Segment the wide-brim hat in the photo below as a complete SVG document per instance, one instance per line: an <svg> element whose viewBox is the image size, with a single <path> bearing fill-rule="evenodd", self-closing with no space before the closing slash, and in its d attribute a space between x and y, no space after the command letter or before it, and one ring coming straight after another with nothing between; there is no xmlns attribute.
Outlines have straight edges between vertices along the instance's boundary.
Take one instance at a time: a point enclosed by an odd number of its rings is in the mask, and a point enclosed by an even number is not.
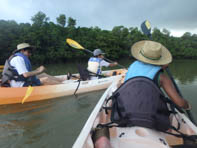
<svg viewBox="0 0 197 148"><path fill-rule="evenodd" d="M31 49L35 49L35 47L30 45L29 43L21 43L17 45L17 49L14 50L13 53L19 52L20 50L28 48Z"/></svg>
<svg viewBox="0 0 197 148"><path fill-rule="evenodd" d="M145 40L137 42L131 47L131 53L133 56L133 57L142 62L151 64L156 65L164 65L168 64L172 62L172 56L168 49L161 44L157 42L153 41Z"/></svg>

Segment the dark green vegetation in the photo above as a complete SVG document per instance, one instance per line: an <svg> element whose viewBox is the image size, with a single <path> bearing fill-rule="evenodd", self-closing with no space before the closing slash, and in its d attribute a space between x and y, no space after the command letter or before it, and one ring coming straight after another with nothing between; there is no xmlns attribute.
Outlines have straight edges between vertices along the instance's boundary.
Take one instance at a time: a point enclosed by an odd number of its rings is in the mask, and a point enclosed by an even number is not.
<svg viewBox="0 0 197 148"><path fill-rule="evenodd" d="M62 62L80 59L87 59L90 55L82 51L69 47L65 42L66 38L70 38L75 40L85 47L93 51L96 48L100 48L106 52L106 56L110 59L114 60L118 60L121 58L130 56L130 47L137 41L145 39L149 39L136 27L127 28L123 26L115 26L111 31L107 30L103 30L98 27L76 27L76 20L71 17L66 18L64 14L59 15L56 19L57 20L57 24L50 22L48 17L43 12L39 12L31 18L33 24L25 23L21 23L19 24L14 21L10 21L0 20L0 64L4 64L5 59L9 57L13 50L16 49L16 45L22 42L27 42L37 47L36 54L32 56L34 63L40 63L38 64L49 63ZM170 50L174 57L179 58L197 58L197 35L187 32L181 37L176 37L170 36L170 32L166 29L161 30L154 28L152 32L152 39L159 42L163 44Z"/></svg>

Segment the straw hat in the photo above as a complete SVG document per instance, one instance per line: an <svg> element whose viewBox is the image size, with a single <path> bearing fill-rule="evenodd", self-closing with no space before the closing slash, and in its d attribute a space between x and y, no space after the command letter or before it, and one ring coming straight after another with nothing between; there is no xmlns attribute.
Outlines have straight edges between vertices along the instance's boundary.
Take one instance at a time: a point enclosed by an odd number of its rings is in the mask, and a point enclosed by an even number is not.
<svg viewBox="0 0 197 148"><path fill-rule="evenodd" d="M157 42L145 40L135 43L131 48L131 53L133 56L133 57L142 62L151 64L156 65L165 65L170 63L171 61L172 63L172 56L168 49L161 44Z"/></svg>
<svg viewBox="0 0 197 148"><path fill-rule="evenodd" d="M27 43L22 43L17 45L17 49L15 49L13 53L15 53L23 49L27 48L34 49L34 47Z"/></svg>

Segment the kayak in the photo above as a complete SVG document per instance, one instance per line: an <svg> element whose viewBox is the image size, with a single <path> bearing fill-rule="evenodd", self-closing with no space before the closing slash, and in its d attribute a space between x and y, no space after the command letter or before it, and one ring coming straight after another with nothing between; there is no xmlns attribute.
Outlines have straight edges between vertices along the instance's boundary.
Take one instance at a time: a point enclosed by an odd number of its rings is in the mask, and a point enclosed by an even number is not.
<svg viewBox="0 0 197 148"><path fill-rule="evenodd" d="M0 87L0 105L7 104L9 104L22 103L25 96L25 102L39 101L49 99L65 96L73 95L78 86L77 94L85 93L89 92L94 91L105 89L115 80L121 78L122 80L124 76L126 71L125 69L117 69L115 70L104 71L103 74L109 76L104 78L92 80L82 81L80 81L80 85L79 86L79 81L75 78L73 78L69 80L65 80L62 84L54 85L47 85L31 87L22 87L18 88L4 87ZM79 77L79 74L72 74L76 77ZM62 75L60 76L55 76L58 77L66 77L66 75ZM112 76L115 71L116 75Z"/></svg>
<svg viewBox="0 0 197 148"><path fill-rule="evenodd" d="M110 142L112 148L190 148L190 147L185 144L186 142L182 139L184 138L179 138L172 135L157 131L153 129L136 126L132 126L134 127L115 127L109 128ZM94 148L94 146L92 138L92 134L94 130L97 126L99 124L105 124L110 122L110 112L106 113L105 109L103 109L103 106L106 106L106 100L110 97L115 90L120 86L121 82L118 79L112 83L104 93L102 97L100 99L92 112L89 117L80 133L73 146L73 148ZM177 120L179 121L180 125L180 131L185 134L190 135L196 135L197 133L197 128L187 117L184 113L180 113L177 109L176 111L177 111L176 117L173 115L171 122L176 128L177 126ZM180 134L172 130L168 130L168 132L172 133ZM191 148L195 148L197 147L197 143L195 143L195 145ZM109 101L107 104L110 104Z"/></svg>

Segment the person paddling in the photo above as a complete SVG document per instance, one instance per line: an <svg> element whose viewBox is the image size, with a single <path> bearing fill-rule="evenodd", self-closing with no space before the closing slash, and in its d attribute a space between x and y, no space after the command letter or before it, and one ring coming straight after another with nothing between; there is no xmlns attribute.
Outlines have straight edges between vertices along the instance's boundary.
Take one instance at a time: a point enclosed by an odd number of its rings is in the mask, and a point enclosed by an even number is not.
<svg viewBox="0 0 197 148"><path fill-rule="evenodd" d="M145 40L144 41L140 41L136 43L132 46L131 51L132 56L137 60L131 64L126 75L125 80L125 81L129 79L130 78L138 76L143 76L147 77L151 79L160 87L164 89L164 90L174 103L181 107L185 109L191 109L191 105L183 98L179 95L169 77L164 74L163 71L168 65L168 64L172 62L172 56L168 49L161 44L157 42Z"/></svg>
<svg viewBox="0 0 197 148"><path fill-rule="evenodd" d="M117 116L115 107L113 111L112 111L115 116L111 116L111 120L115 118L120 123L119 119L124 119L124 121L128 121L128 123L123 122L125 126L129 125L146 127L154 129L158 129L160 131L165 131L169 129L170 125L170 120L169 118L170 112L168 112L167 105L161 100L156 100L164 98L159 92L158 88L162 88L174 103L180 107L190 111L191 105L183 98L179 95L174 86L172 82L163 72L166 67L172 62L172 56L168 49L161 44L157 42L145 40L136 43L132 46L131 51L132 56L137 60L131 64L127 71L124 83L122 85L122 89L117 89L118 92L115 92L117 100L122 103L117 108L123 109L118 111L122 116ZM92 138L94 142L95 148L100 148L104 147L108 148L111 147L109 133L109 128L101 128L95 130ZM145 86L139 85L139 83L146 84ZM125 103L124 100L129 101L133 101ZM155 100L155 102L151 102L151 100ZM153 83L155 85L149 85ZM160 106L154 106L158 104ZM155 125L157 127L151 127ZM152 94L153 92L157 95ZM153 82L149 84L150 81ZM154 87L151 89L150 87ZM147 91L145 89L146 87Z"/></svg>
<svg viewBox="0 0 197 148"><path fill-rule="evenodd" d="M95 49L93 52L94 57L91 57L88 62L88 66L87 70L91 73L95 75L96 76L91 76L90 80L91 79L96 79L100 77L98 76L102 74L102 69L103 65L105 67L112 67L118 65L118 63L117 62L111 63L108 62L104 60L104 55L105 53L100 49Z"/></svg>
<svg viewBox="0 0 197 148"><path fill-rule="evenodd" d="M30 62L29 58L32 54L34 49L36 49L34 47L27 43L22 43L17 45L17 49L13 51L13 53L7 61L6 61L3 73L2 74L2 85L4 86L19 87L23 87L31 85L32 86L49 85L56 84L60 84L65 80L63 79L57 78L53 76L51 76L45 73L43 73L45 69L45 67L43 66L38 67L36 70L32 70L31 62Z"/></svg>

